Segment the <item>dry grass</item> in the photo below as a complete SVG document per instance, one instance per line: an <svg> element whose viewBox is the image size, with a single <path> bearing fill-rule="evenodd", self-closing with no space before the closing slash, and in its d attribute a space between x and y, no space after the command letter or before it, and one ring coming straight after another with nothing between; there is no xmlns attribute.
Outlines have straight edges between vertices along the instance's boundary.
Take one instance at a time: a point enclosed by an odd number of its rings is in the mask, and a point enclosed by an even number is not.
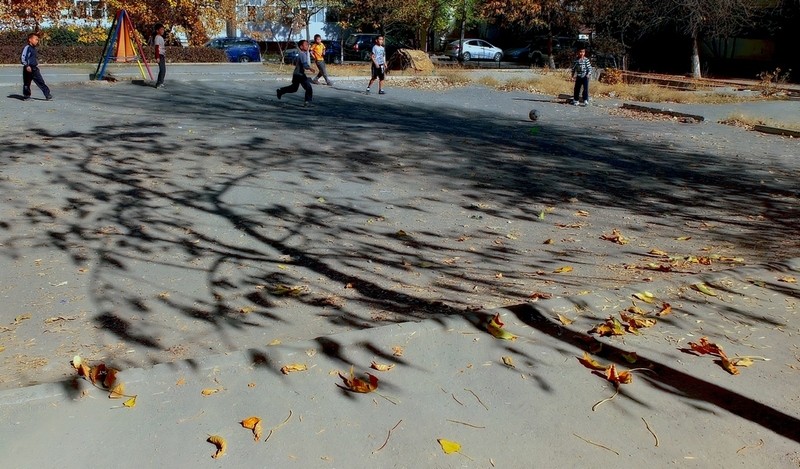
<svg viewBox="0 0 800 469"><path fill-rule="evenodd" d="M734 113L718 122L725 124L752 130L757 125L762 125L800 132L800 121L785 121L766 118L761 118L741 113Z"/></svg>

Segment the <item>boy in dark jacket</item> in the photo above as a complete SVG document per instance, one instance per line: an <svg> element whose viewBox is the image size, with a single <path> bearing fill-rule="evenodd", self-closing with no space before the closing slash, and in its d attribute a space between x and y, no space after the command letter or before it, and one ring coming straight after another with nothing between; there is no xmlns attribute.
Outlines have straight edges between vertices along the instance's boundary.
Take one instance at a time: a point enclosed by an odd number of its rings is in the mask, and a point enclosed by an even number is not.
<svg viewBox="0 0 800 469"><path fill-rule="evenodd" d="M586 56L586 49L581 47L578 51L578 56L574 62L571 71L572 78L575 78L575 83L572 104L577 105L579 104L579 97L580 99L580 104L584 106L588 105L589 99L589 82L592 71L592 67L590 61Z"/></svg>
<svg viewBox="0 0 800 469"><path fill-rule="evenodd" d="M299 53L295 61L295 67L293 72L291 85L277 89L277 99L281 99L284 94L296 92L301 85L305 91L304 106L310 106L313 96L313 92L310 78L305 73L307 70L314 74L315 70L310 66L309 49L309 44L307 40L301 40L298 44Z"/></svg>
<svg viewBox="0 0 800 469"><path fill-rule="evenodd" d="M28 34L28 43L23 49L21 56L21 61L23 68L23 94L25 101L31 98L31 82L33 81L40 88L44 95L46 100L50 100L53 98L48 87L45 82L40 72L36 48L39 42L39 36L36 32Z"/></svg>

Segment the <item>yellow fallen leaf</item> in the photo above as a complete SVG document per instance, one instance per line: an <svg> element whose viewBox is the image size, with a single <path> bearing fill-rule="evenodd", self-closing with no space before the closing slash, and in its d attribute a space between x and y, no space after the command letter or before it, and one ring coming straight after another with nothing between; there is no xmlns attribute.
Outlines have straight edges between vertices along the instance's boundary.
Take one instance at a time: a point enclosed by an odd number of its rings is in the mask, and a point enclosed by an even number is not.
<svg viewBox="0 0 800 469"><path fill-rule="evenodd" d="M404 347L400 346L393 346L392 349L393 355L399 357L403 356L404 352Z"/></svg>
<svg viewBox="0 0 800 469"><path fill-rule="evenodd" d="M124 397L125 397L125 390L124 383L119 383L112 389L111 390L109 396L110 399L118 399Z"/></svg>
<svg viewBox="0 0 800 469"><path fill-rule="evenodd" d="M689 236L681 236L681 237L674 238L679 241L686 241L691 239L693 237Z"/></svg>
<svg viewBox="0 0 800 469"><path fill-rule="evenodd" d="M243 314L248 314L254 311L254 308L250 307L242 307L239 312Z"/></svg>
<svg viewBox="0 0 800 469"><path fill-rule="evenodd" d="M226 440L220 436L216 435L212 435L206 440L216 446L217 450L215 454L211 457L215 459L221 457L225 453L227 446Z"/></svg>
<svg viewBox="0 0 800 469"><path fill-rule="evenodd" d="M648 253L650 254L658 256L664 256L664 257L668 256L668 253L664 251L657 249L653 249Z"/></svg>
<svg viewBox="0 0 800 469"><path fill-rule="evenodd" d="M575 321L570 319L560 314L559 314L557 315L559 320L563 325L567 326L573 323Z"/></svg>
<svg viewBox="0 0 800 469"><path fill-rule="evenodd" d="M79 370L81 366L82 362L82 358L78 355L74 356L71 362L73 367L77 370Z"/></svg>
<svg viewBox="0 0 800 469"><path fill-rule="evenodd" d="M253 432L255 441L259 441L262 433L263 432L262 421L259 417L252 416L240 422L243 427L247 429L251 429Z"/></svg>
<svg viewBox="0 0 800 469"><path fill-rule="evenodd" d="M513 363L513 358L510 356L501 356L502 360L505 365L510 367L513 368L516 366Z"/></svg>
<svg viewBox="0 0 800 469"><path fill-rule="evenodd" d="M371 364L371 368L372 368L379 371L388 371L394 368L396 364L380 364L372 360Z"/></svg>
<svg viewBox="0 0 800 469"><path fill-rule="evenodd" d="M204 396L209 396L219 392L222 389L218 388L206 388L202 390L201 393Z"/></svg>
<svg viewBox="0 0 800 469"><path fill-rule="evenodd" d="M272 346L280 345L282 343L280 339L274 339L267 345Z"/></svg>
<svg viewBox="0 0 800 469"><path fill-rule="evenodd" d="M671 305L668 303L662 303L662 306L660 310L655 314L658 316L665 316L671 314L672 310Z"/></svg>
<svg viewBox="0 0 800 469"><path fill-rule="evenodd" d="M134 407L136 404L136 397L138 396L133 396L131 397L123 403L123 406L130 408Z"/></svg>
<svg viewBox="0 0 800 469"><path fill-rule="evenodd" d="M754 362L751 358L747 357L735 357L728 360L730 361L732 365L738 366L747 367L751 366Z"/></svg>
<svg viewBox="0 0 800 469"><path fill-rule="evenodd" d="M185 383L185 379L186 378L182 377L178 379L176 383L176 386L183 386Z"/></svg>
<svg viewBox="0 0 800 469"><path fill-rule="evenodd" d="M791 276L783 276L785 277L780 277L778 280L782 282L791 283L797 283L797 279L795 277Z"/></svg>
<svg viewBox="0 0 800 469"><path fill-rule="evenodd" d="M291 364L283 366L280 370L283 374L288 374L292 372L305 371L308 369L306 364L296 363L295 364Z"/></svg>
<svg viewBox="0 0 800 469"><path fill-rule="evenodd" d="M553 273L565 273L573 271L573 268L570 266L564 266L554 270Z"/></svg>
<svg viewBox="0 0 800 469"><path fill-rule="evenodd" d="M508 340L514 340L518 337L508 332L503 329L504 323L500 319L499 313L497 313L489 322L487 325L487 330L495 337L499 339Z"/></svg>
<svg viewBox="0 0 800 469"><path fill-rule="evenodd" d="M717 296L716 292L715 292L709 288L706 284L702 283L697 283L692 285L692 287L701 292L707 295L712 296Z"/></svg>
<svg viewBox="0 0 800 469"><path fill-rule="evenodd" d="M632 364L634 363L638 360L638 356L636 352L622 352L621 355L627 362Z"/></svg>
<svg viewBox="0 0 800 469"><path fill-rule="evenodd" d="M633 296L638 299L647 303L652 304L655 302L655 298L653 294L647 291L643 291L643 292L634 293Z"/></svg>
<svg viewBox="0 0 800 469"><path fill-rule="evenodd" d="M720 357L722 367L732 375L736 375L740 374L740 372L732 362L724 355Z"/></svg>
<svg viewBox="0 0 800 469"><path fill-rule="evenodd" d="M442 449L445 454L450 454L455 453L460 451L461 445L457 442L444 439L438 439L439 444L440 444Z"/></svg>
<svg viewBox="0 0 800 469"><path fill-rule="evenodd" d="M553 239L549 238L547 239L543 242L543 244L547 244L547 245L551 244L555 244L554 243Z"/></svg>
<svg viewBox="0 0 800 469"><path fill-rule="evenodd" d="M588 352L584 352L583 357L578 357L579 362L589 369L597 370L601 371L605 371L609 369L610 365L602 365L590 356Z"/></svg>

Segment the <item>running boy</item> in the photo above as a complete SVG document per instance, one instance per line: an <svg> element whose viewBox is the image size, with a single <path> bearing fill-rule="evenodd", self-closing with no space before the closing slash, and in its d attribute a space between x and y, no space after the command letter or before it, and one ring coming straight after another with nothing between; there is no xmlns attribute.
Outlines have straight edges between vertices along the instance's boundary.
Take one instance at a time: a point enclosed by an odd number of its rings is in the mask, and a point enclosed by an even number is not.
<svg viewBox="0 0 800 469"><path fill-rule="evenodd" d="M314 42L310 47L310 51L311 57L318 69L318 73L312 81L314 84L318 84L320 76L324 78L328 86L334 86L327 74L325 60L325 51L326 49L319 34L314 35Z"/></svg>
<svg viewBox="0 0 800 469"><path fill-rule="evenodd" d="M46 84L40 72L37 53L36 49L39 42L39 35L35 32L28 34L27 40L28 44L23 48L21 56L21 63L23 67L23 95L25 100L31 99L31 83L33 80L43 93L47 101L53 99L50 90Z"/></svg>
<svg viewBox="0 0 800 469"><path fill-rule="evenodd" d="M291 85L277 89L277 98L280 100L283 94L296 92L301 85L305 91L304 106L310 106L313 95L313 91L310 79L305 74L306 69L313 73L314 71L309 62L309 44L307 40L302 40L298 43L299 53L295 61L295 67L293 72Z"/></svg>
<svg viewBox="0 0 800 469"><path fill-rule="evenodd" d="M589 81L592 71L592 67L590 61L586 56L586 49L581 47L578 51L578 57L574 62L571 70L571 74L575 81L572 105L579 105L579 98L581 87L583 91L580 103L582 106L586 106L589 101L589 93L588 89L589 85Z"/></svg>
<svg viewBox="0 0 800 469"><path fill-rule="evenodd" d="M379 94L385 94L385 92L382 88L385 77L386 65L384 42L384 36L378 36L375 41L375 44L372 49L371 58L372 62L371 71L372 73L371 78L365 92L369 95L371 86L377 78L379 81Z"/></svg>

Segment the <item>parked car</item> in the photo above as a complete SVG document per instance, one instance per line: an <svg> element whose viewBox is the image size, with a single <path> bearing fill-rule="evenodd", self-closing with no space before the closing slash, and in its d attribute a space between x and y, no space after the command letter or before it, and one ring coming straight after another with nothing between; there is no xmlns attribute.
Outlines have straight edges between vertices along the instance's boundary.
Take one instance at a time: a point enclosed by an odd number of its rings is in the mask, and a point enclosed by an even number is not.
<svg viewBox="0 0 800 469"><path fill-rule="evenodd" d="M561 63L571 59L574 52L571 47L574 42L574 38L568 37L552 37L552 50L554 61L557 67L562 66L567 66L568 64ZM550 59L548 43L550 39L546 37L541 37L531 42L530 51L528 55L528 60L530 64L537 66L548 66Z"/></svg>
<svg viewBox="0 0 800 469"><path fill-rule="evenodd" d="M325 46L324 59L327 64L337 64L341 63L341 45L338 41L324 40L322 41ZM293 64L296 58L299 53L299 49L296 47L284 51L284 63Z"/></svg>
<svg viewBox="0 0 800 469"><path fill-rule="evenodd" d="M503 50L503 56L504 60L510 61L521 62L528 62L530 54L532 51L532 45L533 44L529 43L521 47L510 48Z"/></svg>
<svg viewBox="0 0 800 469"><path fill-rule="evenodd" d="M494 46L488 42L480 39L464 39L463 44L464 44L463 61L476 60L491 60L498 62L503 58L503 50ZM461 40L456 40L449 43L444 53L452 60L458 60Z"/></svg>
<svg viewBox="0 0 800 469"><path fill-rule="evenodd" d="M354 60L367 61L371 60L371 52L376 39L381 34L371 33L356 33L349 36L344 44L344 54L345 60ZM387 61L391 58L394 53L401 48L407 48L400 42L390 37L384 36L384 45Z"/></svg>
<svg viewBox="0 0 800 469"><path fill-rule="evenodd" d="M226 37L214 39L208 42L205 46L223 50L226 54L230 62L260 62L261 58L260 47L256 41L247 37Z"/></svg>

